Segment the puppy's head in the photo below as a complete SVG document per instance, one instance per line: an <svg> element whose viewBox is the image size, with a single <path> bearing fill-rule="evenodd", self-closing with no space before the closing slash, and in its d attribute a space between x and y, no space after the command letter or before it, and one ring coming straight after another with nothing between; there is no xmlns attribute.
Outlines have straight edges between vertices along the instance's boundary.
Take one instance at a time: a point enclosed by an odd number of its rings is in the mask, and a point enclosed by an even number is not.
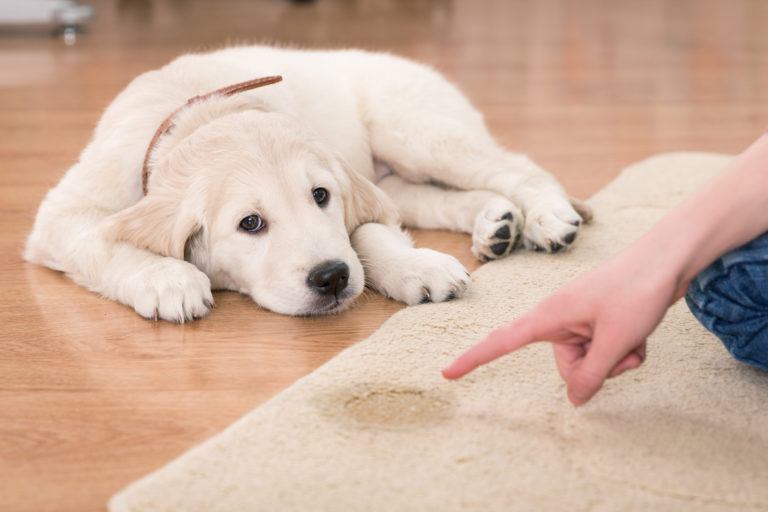
<svg viewBox="0 0 768 512"><path fill-rule="evenodd" d="M163 255L190 260L210 277L215 288L234 290L251 296L258 304L279 313L295 315L331 313L344 309L364 288L363 268L350 243L349 233L364 222L396 222L396 211L384 194L347 165L299 123L286 115L232 107L233 97L212 100L207 112L219 101L221 115L203 119L180 119L176 128L155 152L148 194L135 205L112 216L107 224L112 237Z"/></svg>

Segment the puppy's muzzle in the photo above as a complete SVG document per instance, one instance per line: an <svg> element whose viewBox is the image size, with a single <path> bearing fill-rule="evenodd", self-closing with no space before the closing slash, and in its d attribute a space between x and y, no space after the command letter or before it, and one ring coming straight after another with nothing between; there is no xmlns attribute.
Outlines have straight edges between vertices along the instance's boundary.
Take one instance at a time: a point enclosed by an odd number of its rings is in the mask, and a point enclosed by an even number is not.
<svg viewBox="0 0 768 512"><path fill-rule="evenodd" d="M336 296L347 287L350 273L348 265L340 260L331 260L322 263L314 267L308 274L307 283L312 290L321 295Z"/></svg>

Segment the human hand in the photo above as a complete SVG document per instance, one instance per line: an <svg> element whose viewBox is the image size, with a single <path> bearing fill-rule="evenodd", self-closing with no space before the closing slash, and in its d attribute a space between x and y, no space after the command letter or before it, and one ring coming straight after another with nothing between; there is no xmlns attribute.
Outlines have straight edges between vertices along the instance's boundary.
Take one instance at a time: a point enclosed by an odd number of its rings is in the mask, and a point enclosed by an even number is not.
<svg viewBox="0 0 768 512"><path fill-rule="evenodd" d="M531 311L513 322L493 331L484 339L455 360L442 374L449 379L457 379L479 366L534 342L547 340L553 344L555 359L559 373L567 385L569 399L575 405L582 405L594 396L607 378L615 377L642 364L646 354L646 338L661 321L668 307L682 295L684 288L674 273L660 271L658 249L651 247L647 250L640 248L629 252L572 282L546 298Z"/></svg>

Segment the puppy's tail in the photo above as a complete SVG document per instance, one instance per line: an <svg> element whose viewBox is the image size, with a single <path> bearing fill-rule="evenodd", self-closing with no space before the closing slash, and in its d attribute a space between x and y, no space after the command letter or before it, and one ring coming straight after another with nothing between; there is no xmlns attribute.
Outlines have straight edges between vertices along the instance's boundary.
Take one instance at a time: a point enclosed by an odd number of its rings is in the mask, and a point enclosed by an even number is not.
<svg viewBox="0 0 768 512"><path fill-rule="evenodd" d="M569 196L569 199L571 204L579 215L581 216L584 223L589 223L593 218L593 210L589 205L582 201L576 198Z"/></svg>

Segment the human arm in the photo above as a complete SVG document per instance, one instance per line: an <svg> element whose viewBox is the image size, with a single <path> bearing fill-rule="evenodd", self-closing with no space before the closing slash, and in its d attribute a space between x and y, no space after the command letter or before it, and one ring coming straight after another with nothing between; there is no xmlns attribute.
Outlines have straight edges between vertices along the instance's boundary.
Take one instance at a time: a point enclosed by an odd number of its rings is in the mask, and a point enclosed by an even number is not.
<svg viewBox="0 0 768 512"><path fill-rule="evenodd" d="M710 263L726 252L745 243L768 230L768 135L763 135L732 162L726 170L666 216L643 237L599 267L565 286L545 299L530 312L511 323L496 330L453 362L443 373L449 379L459 378L479 366L535 341L549 341L553 343L557 367L568 388L569 399L576 405L584 404L599 390L606 378L616 376L641 364L645 356L645 340L661 321L668 307L684 294L691 280Z"/></svg>

